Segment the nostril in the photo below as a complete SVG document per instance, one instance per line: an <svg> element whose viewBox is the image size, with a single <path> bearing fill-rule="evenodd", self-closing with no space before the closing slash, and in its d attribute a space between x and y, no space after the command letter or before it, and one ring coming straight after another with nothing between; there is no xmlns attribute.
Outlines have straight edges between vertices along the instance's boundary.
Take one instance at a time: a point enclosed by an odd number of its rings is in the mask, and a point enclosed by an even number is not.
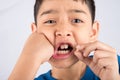
<svg viewBox="0 0 120 80"><path fill-rule="evenodd" d="M71 34L67 34L67 36L71 36Z"/></svg>
<svg viewBox="0 0 120 80"><path fill-rule="evenodd" d="M71 34L67 34L65 35L61 34L57 34L57 36L71 36Z"/></svg>
<svg viewBox="0 0 120 80"><path fill-rule="evenodd" d="M65 32L67 31L63 32L62 31L60 32L56 32L55 35L58 36L71 36L71 33L69 32Z"/></svg>
<svg viewBox="0 0 120 80"><path fill-rule="evenodd" d="M61 34L57 34L57 36L61 36Z"/></svg>
<svg viewBox="0 0 120 80"><path fill-rule="evenodd" d="M62 33L60 32L56 32L56 36L62 36Z"/></svg>

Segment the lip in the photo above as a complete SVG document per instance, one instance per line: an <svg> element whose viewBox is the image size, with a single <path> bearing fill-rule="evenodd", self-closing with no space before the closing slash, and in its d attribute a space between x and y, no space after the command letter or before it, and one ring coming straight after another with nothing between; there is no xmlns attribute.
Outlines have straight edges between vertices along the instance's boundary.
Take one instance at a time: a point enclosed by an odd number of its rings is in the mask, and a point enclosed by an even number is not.
<svg viewBox="0 0 120 80"><path fill-rule="evenodd" d="M65 59L72 55L72 52L65 54L57 54L55 53L52 57L55 59Z"/></svg>
<svg viewBox="0 0 120 80"><path fill-rule="evenodd" d="M60 54L56 53L59 52L57 50L59 46L63 44L67 44L73 47L74 46L70 43L64 43L66 42L62 43L64 42L57 44L57 46L55 48L55 52L52 57L55 59L60 59L58 60L62 59L65 59L69 57L73 54L73 50L70 52L66 54Z"/></svg>

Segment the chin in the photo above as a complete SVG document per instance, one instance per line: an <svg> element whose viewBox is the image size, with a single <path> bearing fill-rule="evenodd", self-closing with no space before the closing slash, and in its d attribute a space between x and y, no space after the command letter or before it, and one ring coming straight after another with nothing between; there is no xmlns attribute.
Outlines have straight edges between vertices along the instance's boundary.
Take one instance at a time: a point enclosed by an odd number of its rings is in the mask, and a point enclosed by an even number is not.
<svg viewBox="0 0 120 80"><path fill-rule="evenodd" d="M70 68L79 61L76 57L73 57L69 59L59 60L51 59L49 62L52 66L53 67L60 69L63 69Z"/></svg>
<svg viewBox="0 0 120 80"><path fill-rule="evenodd" d="M51 65L54 67L58 69L66 69L70 68L76 63L78 62L76 62L71 64L65 65Z"/></svg>

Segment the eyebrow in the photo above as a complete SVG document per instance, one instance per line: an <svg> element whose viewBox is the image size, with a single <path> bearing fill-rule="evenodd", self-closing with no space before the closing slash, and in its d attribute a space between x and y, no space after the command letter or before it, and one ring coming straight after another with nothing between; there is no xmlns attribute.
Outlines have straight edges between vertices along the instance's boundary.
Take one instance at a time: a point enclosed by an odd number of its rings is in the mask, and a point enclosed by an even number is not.
<svg viewBox="0 0 120 80"><path fill-rule="evenodd" d="M76 9L72 9L67 12L73 13L71 12L80 13L87 14L84 10Z"/></svg>
<svg viewBox="0 0 120 80"><path fill-rule="evenodd" d="M43 11L45 12L41 13L41 17L43 15L54 13L58 13L58 11L56 10L46 10L48 11Z"/></svg>
<svg viewBox="0 0 120 80"><path fill-rule="evenodd" d="M60 12L56 10L51 10L53 9L45 11L42 13L41 12L41 16L48 14L52 14L53 13L54 14ZM72 9L68 10L68 12L73 13L80 13L87 14L85 11L77 9Z"/></svg>

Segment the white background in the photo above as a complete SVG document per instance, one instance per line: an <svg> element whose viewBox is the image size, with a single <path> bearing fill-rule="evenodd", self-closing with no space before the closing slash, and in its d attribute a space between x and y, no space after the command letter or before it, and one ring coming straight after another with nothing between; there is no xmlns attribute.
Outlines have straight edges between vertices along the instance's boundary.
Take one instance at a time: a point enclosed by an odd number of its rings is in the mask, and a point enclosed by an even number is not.
<svg viewBox="0 0 120 80"><path fill-rule="evenodd" d="M7 80L20 54L22 49L25 42L25 41L31 32L30 27L31 24L34 20L33 15L33 11L34 1L36 0L0 0L0 80ZM96 0L96 8L97 6L96 18L100 23L100 31L99 40L106 43L110 45L118 50L120 49L120 0ZM36 76L47 71L50 69L50 65L47 63L46 63L42 65Z"/></svg>

